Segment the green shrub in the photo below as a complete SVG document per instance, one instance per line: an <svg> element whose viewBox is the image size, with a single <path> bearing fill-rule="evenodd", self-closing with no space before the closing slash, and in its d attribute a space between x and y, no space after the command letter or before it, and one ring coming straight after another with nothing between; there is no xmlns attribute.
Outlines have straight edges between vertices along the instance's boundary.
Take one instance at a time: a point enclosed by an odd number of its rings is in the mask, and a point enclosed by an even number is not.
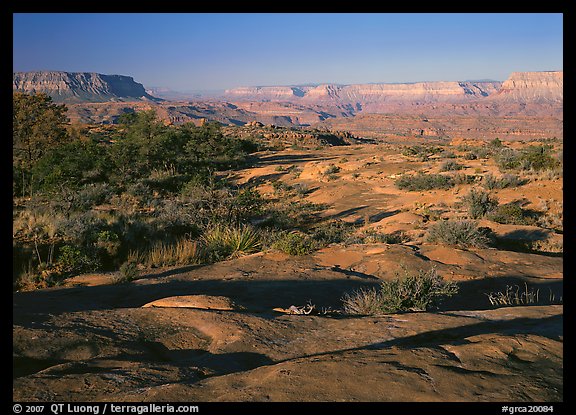
<svg viewBox="0 0 576 415"><path fill-rule="evenodd" d="M272 245L272 247L290 255L306 255L317 249L317 243L309 236L300 232L293 231L289 233L283 233L276 242Z"/></svg>
<svg viewBox="0 0 576 415"><path fill-rule="evenodd" d="M530 169L538 171L543 170L551 170L555 168L559 165L559 161L554 156L552 152L553 147L549 145L542 145L538 146L530 146L522 151L522 159L521 164L523 169L526 170Z"/></svg>
<svg viewBox="0 0 576 415"><path fill-rule="evenodd" d="M96 259L92 258L78 248L70 245L66 245L60 248L56 263L60 269L63 275L69 276L98 269L99 265L98 261Z"/></svg>
<svg viewBox="0 0 576 415"><path fill-rule="evenodd" d="M483 248L488 246L490 239L484 229L478 227L475 221L447 220L438 222L430 226L427 237L427 241L430 242L456 246L461 248L474 247Z"/></svg>
<svg viewBox="0 0 576 415"><path fill-rule="evenodd" d="M517 169L526 170L533 170L537 171L546 170L554 170L560 163L557 158L555 158L552 152L553 147L549 145L541 145L539 146L530 146L522 150L515 150L508 148L501 149L497 154L495 159L498 166L501 170Z"/></svg>
<svg viewBox="0 0 576 415"><path fill-rule="evenodd" d="M435 267L428 271L419 270L417 274L410 274L404 267L404 277L397 273L395 279L381 282L379 291L372 289L355 291L351 295L345 294L342 300L344 304L344 311L349 314L368 315L414 311L426 311L438 306L441 301L458 293L459 287L455 282L447 282L437 273Z"/></svg>
<svg viewBox="0 0 576 415"><path fill-rule="evenodd" d="M467 207L468 213L471 218L477 219L482 217L495 208L498 204L498 200L490 196L490 194L481 190L471 189L469 193L464 196L460 198L462 204Z"/></svg>
<svg viewBox="0 0 576 415"><path fill-rule="evenodd" d="M455 184L453 178L448 175L419 173L415 175L403 175L395 181L395 185L400 189L405 189L411 191L419 191L435 189L444 189L446 190L452 188Z"/></svg>

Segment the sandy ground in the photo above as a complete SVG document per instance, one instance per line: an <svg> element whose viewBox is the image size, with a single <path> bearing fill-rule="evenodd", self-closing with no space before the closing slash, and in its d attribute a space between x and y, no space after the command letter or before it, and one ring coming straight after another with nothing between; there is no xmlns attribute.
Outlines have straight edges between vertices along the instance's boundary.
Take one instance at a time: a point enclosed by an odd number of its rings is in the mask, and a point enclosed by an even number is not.
<svg viewBox="0 0 576 415"><path fill-rule="evenodd" d="M563 306L545 301L532 305L494 308L486 294L510 287L538 289L541 297L559 299L563 292L563 256L489 249L463 249L426 243L424 236L430 223L423 209L439 209L445 217L462 214L454 204L473 185L461 185L447 191L409 192L394 188L395 175L420 170L438 172L439 161L418 162L403 156L389 145L332 148L307 152L291 150L262 156L255 168L235 173L235 181L257 183L263 193L272 193L271 179L304 184L313 189L305 200L329 205L322 216L342 219L386 232L403 231L412 237L405 244L332 245L307 256L293 257L274 251L259 253L207 266L192 266L157 269L130 283L112 285L112 275L83 275L68 281L67 286L13 294L13 350L14 368L13 399L21 401L503 401L548 402L563 401ZM393 278L403 269L435 269L442 277L459 283L460 294L443 302L437 311L358 317L329 312L342 308L342 296L360 288L377 287L381 281ZM536 208L542 199L562 203L561 179L541 179L518 188L494 191L503 203L521 198ZM498 234L560 241L563 236L548 230L485 222ZM321 314L289 315L273 310L312 303ZM498 171L485 160L464 161L467 170ZM322 173L331 163L340 167L337 178L327 179ZM277 165L299 167L300 175L277 170Z"/></svg>

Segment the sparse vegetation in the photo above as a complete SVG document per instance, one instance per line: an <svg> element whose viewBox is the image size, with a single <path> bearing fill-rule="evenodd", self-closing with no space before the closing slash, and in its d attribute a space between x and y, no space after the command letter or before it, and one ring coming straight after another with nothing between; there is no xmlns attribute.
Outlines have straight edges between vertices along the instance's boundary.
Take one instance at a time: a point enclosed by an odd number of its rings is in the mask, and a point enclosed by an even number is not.
<svg viewBox="0 0 576 415"><path fill-rule="evenodd" d="M514 188L526 184L528 180L522 179L517 175L507 174L502 175L500 178L497 178L491 174L486 174L483 178L482 182L482 186L488 190L500 189L509 188Z"/></svg>
<svg viewBox="0 0 576 415"><path fill-rule="evenodd" d="M395 184L399 189L403 189L411 191L419 191L435 189L450 189L455 185L453 177L447 176L448 175L419 173L415 175L410 175L406 174L401 176L396 180Z"/></svg>
<svg viewBox="0 0 576 415"><path fill-rule="evenodd" d="M404 276L400 276L398 272L395 279L381 282L379 291L373 288L356 290L351 294L345 293L342 299L345 313L359 315L372 315L403 312L426 311L438 306L441 301L458 293L458 285L453 282L446 282L437 272L434 267L427 271L420 269L415 275L403 267Z"/></svg>
<svg viewBox="0 0 576 415"><path fill-rule="evenodd" d="M508 306L531 305L536 305L544 302L550 304L561 304L563 301L562 296L557 297L550 289L547 296L544 292L542 296L539 289L529 288L526 282L524 288L522 291L519 285L511 286L507 285L505 291L485 293L489 300L491 305L496 306Z"/></svg>
<svg viewBox="0 0 576 415"><path fill-rule="evenodd" d="M442 147L436 146L429 146L415 145L406 147L402 150L402 154L409 157L413 157L420 161L428 161L431 156L439 154L444 151Z"/></svg>
<svg viewBox="0 0 576 415"><path fill-rule="evenodd" d="M443 163L440 167L440 172L453 171L460 170L464 168L464 166L460 164L453 160L447 160L447 161Z"/></svg>

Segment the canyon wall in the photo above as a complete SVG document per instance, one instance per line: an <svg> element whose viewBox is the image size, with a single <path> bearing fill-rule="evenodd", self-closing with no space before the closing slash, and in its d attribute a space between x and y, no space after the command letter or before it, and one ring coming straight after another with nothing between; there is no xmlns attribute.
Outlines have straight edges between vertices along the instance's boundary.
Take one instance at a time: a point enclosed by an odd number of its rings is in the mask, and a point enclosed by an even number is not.
<svg viewBox="0 0 576 415"><path fill-rule="evenodd" d="M56 102L93 102L146 100L157 101L159 100L146 92L143 85L134 81L132 77L120 75L107 75L95 73L79 72L44 71L36 72L19 72L13 73L13 91L28 93L42 92L48 94Z"/></svg>

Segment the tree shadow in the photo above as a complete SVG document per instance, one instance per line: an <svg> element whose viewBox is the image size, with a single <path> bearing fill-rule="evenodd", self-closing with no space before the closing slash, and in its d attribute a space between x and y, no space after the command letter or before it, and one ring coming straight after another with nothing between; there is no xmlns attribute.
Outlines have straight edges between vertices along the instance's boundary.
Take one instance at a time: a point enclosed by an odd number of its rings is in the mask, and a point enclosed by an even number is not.
<svg viewBox="0 0 576 415"><path fill-rule="evenodd" d="M506 233L502 235L497 239L502 240L525 240L532 241L541 240L545 240L550 236L550 231L545 231L538 229L517 229Z"/></svg>
<svg viewBox="0 0 576 415"><path fill-rule="evenodd" d="M376 214L372 215L368 218L369 223L372 223L377 222L385 218L393 216L401 212L398 209L397 210L391 211L383 211Z"/></svg>
<svg viewBox="0 0 576 415"><path fill-rule="evenodd" d="M319 280L304 278L300 279L278 280L265 279L261 280L173 280L156 284L143 284L131 283L114 285L82 286L13 293L13 323L23 327L36 328L53 317L65 313L95 310L111 310L121 308L139 308L146 304L166 297L196 295L226 296L249 312L258 314L266 318L274 318L273 308L279 307L286 308L292 305L301 306L310 300L318 308L340 308L341 304L340 299L344 293L366 286L366 280L371 276L350 274L342 278ZM172 276L180 272L186 272L185 268L166 271Z"/></svg>

